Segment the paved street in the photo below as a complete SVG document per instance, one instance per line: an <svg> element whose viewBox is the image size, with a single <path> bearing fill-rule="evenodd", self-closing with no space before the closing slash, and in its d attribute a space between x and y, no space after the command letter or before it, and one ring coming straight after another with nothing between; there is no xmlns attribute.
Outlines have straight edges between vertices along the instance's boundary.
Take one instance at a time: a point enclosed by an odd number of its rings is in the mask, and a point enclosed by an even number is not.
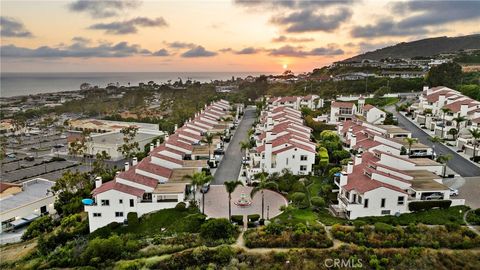
<svg viewBox="0 0 480 270"><path fill-rule="evenodd" d="M232 180L236 180L240 173L241 166L242 160L242 156L240 147L239 143L247 138L248 131L251 127L255 119L255 107L246 109L242 120L239 125L219 166L214 175L214 180L212 184L216 184L221 185L226 181Z"/></svg>
<svg viewBox="0 0 480 270"><path fill-rule="evenodd" d="M441 144L437 144L435 148L435 152L439 155L443 155L448 154L452 155L452 159L448 163L448 167L449 167L458 174L464 177L480 176L480 168L447 147ZM393 109L389 108L392 113L398 118L398 122L399 126L408 130L412 132L412 137L418 138L420 142L426 145L431 146L434 144L429 140L430 136L423 130L412 123L403 115L397 112Z"/></svg>

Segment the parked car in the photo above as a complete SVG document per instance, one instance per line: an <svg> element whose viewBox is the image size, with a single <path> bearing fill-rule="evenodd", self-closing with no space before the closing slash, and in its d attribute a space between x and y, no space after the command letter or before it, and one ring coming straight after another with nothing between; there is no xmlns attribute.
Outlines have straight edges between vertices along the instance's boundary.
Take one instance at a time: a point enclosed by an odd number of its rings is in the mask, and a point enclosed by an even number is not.
<svg viewBox="0 0 480 270"><path fill-rule="evenodd" d="M428 196L425 197L425 200L439 200L443 199L443 195L437 193L433 193L435 194L432 194Z"/></svg>
<svg viewBox="0 0 480 270"><path fill-rule="evenodd" d="M57 144L52 147L59 149L57 148L62 148L65 146L62 144Z"/></svg>
<svg viewBox="0 0 480 270"><path fill-rule="evenodd" d="M224 150L222 149L217 149L214 151L214 155L224 155Z"/></svg>
<svg viewBox="0 0 480 270"><path fill-rule="evenodd" d="M449 188L450 192L450 196L458 196L459 192L458 189Z"/></svg>
<svg viewBox="0 0 480 270"><path fill-rule="evenodd" d="M28 155L30 156L25 157L24 160L29 161L34 161L35 160L34 156Z"/></svg>
<svg viewBox="0 0 480 270"><path fill-rule="evenodd" d="M209 191L210 187L210 183L207 183L203 185L201 189L200 188L201 193L207 193Z"/></svg>
<svg viewBox="0 0 480 270"><path fill-rule="evenodd" d="M6 155L8 158L12 158L12 159L16 158L16 155L13 153L9 153Z"/></svg>

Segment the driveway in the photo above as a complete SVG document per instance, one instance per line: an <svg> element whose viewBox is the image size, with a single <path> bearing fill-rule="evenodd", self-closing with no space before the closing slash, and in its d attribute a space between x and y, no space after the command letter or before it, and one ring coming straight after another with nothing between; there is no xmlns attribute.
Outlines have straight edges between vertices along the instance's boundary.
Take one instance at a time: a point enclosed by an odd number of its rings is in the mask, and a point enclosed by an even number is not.
<svg viewBox="0 0 480 270"><path fill-rule="evenodd" d="M439 155L443 155L448 154L452 156L452 159L448 163L448 167L454 171L461 176L465 177L469 177L480 176L480 167L477 166L464 158L454 151L447 147L442 144L436 144L435 148L435 152ZM429 140L430 136L425 131L418 127L414 124L402 114L396 112L394 108L391 107L386 109L391 112L397 117L399 126L412 132L412 137L418 138L420 142L431 147L433 146L433 143Z"/></svg>
<svg viewBox="0 0 480 270"><path fill-rule="evenodd" d="M246 139L248 135L248 131L252 126L255 120L255 108L249 108L245 110L244 115L236 130L234 135L227 149L223 158L220 163L218 168L215 173L214 178L213 184L223 185L225 181L237 180L240 173L241 166L242 160L242 154L240 146L240 142Z"/></svg>
<svg viewBox="0 0 480 270"><path fill-rule="evenodd" d="M223 185L212 185L209 191L205 195L205 214L210 217L217 218L228 218L228 194ZM232 196L231 206L232 208L232 215L242 215L259 214L261 217L261 192L256 193L250 206L243 207L238 206L235 204L241 197L243 193L246 199L250 200L250 193L253 187L238 186ZM280 194L276 192L268 190L264 190L264 215L265 219L275 217L281 213L280 208L288 204L287 200ZM201 193L196 197L200 199L200 208L202 205L201 199L202 199ZM268 207L268 213L266 212Z"/></svg>

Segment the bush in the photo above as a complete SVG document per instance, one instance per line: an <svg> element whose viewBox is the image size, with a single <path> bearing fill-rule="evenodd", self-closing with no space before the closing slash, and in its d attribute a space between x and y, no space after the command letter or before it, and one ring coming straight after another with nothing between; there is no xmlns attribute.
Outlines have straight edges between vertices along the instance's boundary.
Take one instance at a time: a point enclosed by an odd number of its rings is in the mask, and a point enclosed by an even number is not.
<svg viewBox="0 0 480 270"><path fill-rule="evenodd" d="M107 239L96 238L90 241L87 246L82 255L82 256L87 264L96 264L97 260L99 262L105 260L118 259L122 252L124 243L120 237L115 234Z"/></svg>
<svg viewBox="0 0 480 270"><path fill-rule="evenodd" d="M269 224L265 227L265 232L267 232L269 234L276 235L280 235L285 228L286 227L282 225L274 222L273 222Z"/></svg>
<svg viewBox="0 0 480 270"><path fill-rule="evenodd" d="M442 208L444 209L449 208L452 202L451 200L440 200L436 201L416 201L409 203L408 208L409 206L409 210L414 212L416 211L420 211L429 210L433 208Z"/></svg>
<svg viewBox="0 0 480 270"><path fill-rule="evenodd" d="M211 240L224 239L228 239L234 236L236 231L236 227L230 223L227 219L222 218L220 219L209 219L201 226L200 230L200 234L203 238Z"/></svg>
<svg viewBox="0 0 480 270"><path fill-rule="evenodd" d="M127 217L128 225L133 227L134 226L138 225L139 221L138 216L136 212L129 212L127 215Z"/></svg>
<svg viewBox="0 0 480 270"><path fill-rule="evenodd" d="M258 214L252 214L247 216L248 220L248 221L252 222L256 222L257 221L260 219L260 215Z"/></svg>
<svg viewBox="0 0 480 270"><path fill-rule="evenodd" d="M366 222L359 220L357 220L353 222L353 224L356 230L358 230L362 228L366 225Z"/></svg>
<svg viewBox="0 0 480 270"><path fill-rule="evenodd" d="M391 232L394 228L394 227L388 224L380 222L378 222L374 224L375 231L378 232L382 232L386 233Z"/></svg>
<svg viewBox="0 0 480 270"><path fill-rule="evenodd" d="M291 200L298 206L302 204L305 201L306 197L305 193L299 192L294 192L290 197Z"/></svg>
<svg viewBox="0 0 480 270"><path fill-rule="evenodd" d="M232 215L231 217L231 221L239 225L243 225L243 216L241 215Z"/></svg>
<svg viewBox="0 0 480 270"><path fill-rule="evenodd" d="M186 203L182 202L179 202L175 207L176 211L177 210L183 211L187 209L186 207Z"/></svg>
<svg viewBox="0 0 480 270"><path fill-rule="evenodd" d="M248 221L247 223L247 227L249 228L253 228L257 226L256 225L255 222Z"/></svg>
<svg viewBox="0 0 480 270"><path fill-rule="evenodd" d="M26 240L34 238L42 234L50 232L54 229L55 225L53 220L51 216L47 215L34 220L31 224L30 224L25 232L22 236L22 240Z"/></svg>
<svg viewBox="0 0 480 270"><path fill-rule="evenodd" d="M315 196L317 197L312 197L311 200L310 199L312 205L318 208L323 208L325 205L325 200L321 197Z"/></svg>

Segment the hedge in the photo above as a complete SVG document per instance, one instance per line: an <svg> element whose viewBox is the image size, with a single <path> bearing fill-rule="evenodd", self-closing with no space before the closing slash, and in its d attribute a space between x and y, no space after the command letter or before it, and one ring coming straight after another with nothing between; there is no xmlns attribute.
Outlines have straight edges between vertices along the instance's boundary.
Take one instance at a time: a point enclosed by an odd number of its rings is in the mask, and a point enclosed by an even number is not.
<svg viewBox="0 0 480 270"><path fill-rule="evenodd" d="M260 215L258 214L252 214L247 216L249 223L250 221L253 222L258 221L260 219Z"/></svg>
<svg viewBox="0 0 480 270"><path fill-rule="evenodd" d="M139 221L138 216L136 212L129 212L127 215L127 219L129 227L130 226L134 226L138 225Z"/></svg>
<svg viewBox="0 0 480 270"><path fill-rule="evenodd" d="M232 215L231 217L231 221L234 222L239 225L243 225L243 216L241 215Z"/></svg>
<svg viewBox="0 0 480 270"><path fill-rule="evenodd" d="M433 201L417 201L411 202L408 206L410 211L416 212L417 211L429 210L433 208L442 208L444 209L449 208L452 202L451 200L437 200Z"/></svg>

